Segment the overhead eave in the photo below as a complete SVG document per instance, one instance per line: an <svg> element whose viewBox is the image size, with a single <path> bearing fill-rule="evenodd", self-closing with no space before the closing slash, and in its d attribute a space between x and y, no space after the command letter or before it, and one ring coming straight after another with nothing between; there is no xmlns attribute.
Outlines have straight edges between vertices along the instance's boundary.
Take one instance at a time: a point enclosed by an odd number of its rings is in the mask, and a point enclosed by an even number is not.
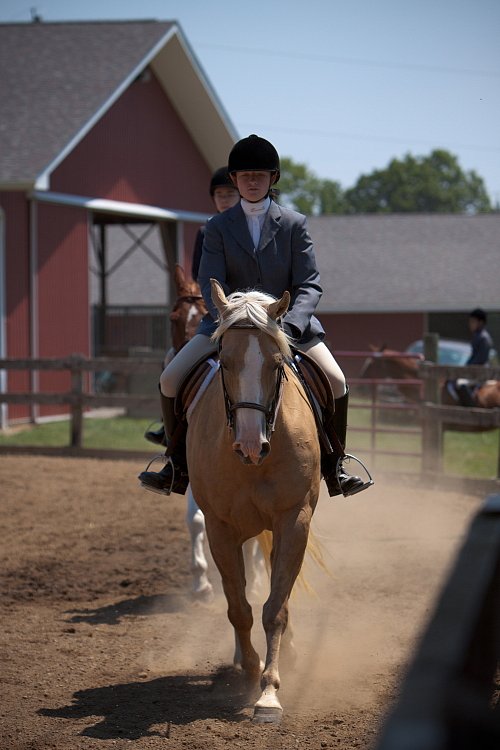
<svg viewBox="0 0 500 750"><path fill-rule="evenodd" d="M180 211L142 204L138 204L112 200L87 197L46 191L35 190L30 194L30 198L35 201L57 205L64 205L84 209L94 213L128 217L147 222L161 221L182 222L202 224L208 220L209 214L186 211Z"/></svg>

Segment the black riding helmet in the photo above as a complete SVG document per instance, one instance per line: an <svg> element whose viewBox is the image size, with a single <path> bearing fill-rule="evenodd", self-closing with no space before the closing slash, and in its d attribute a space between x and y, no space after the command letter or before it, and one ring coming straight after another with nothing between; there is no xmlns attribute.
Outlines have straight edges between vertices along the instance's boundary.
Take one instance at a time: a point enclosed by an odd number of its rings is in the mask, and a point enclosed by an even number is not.
<svg viewBox="0 0 500 750"><path fill-rule="evenodd" d="M228 165L228 172L233 173L239 171L269 171L277 174L275 182L279 181L280 174L280 162L278 153L274 146L267 140L254 134L252 134L236 143L229 154Z"/></svg>
<svg viewBox="0 0 500 750"><path fill-rule="evenodd" d="M227 166L224 166L217 169L213 174L210 182L210 186L209 191L211 196L213 198L216 187L230 187L234 189L234 185L230 177Z"/></svg>

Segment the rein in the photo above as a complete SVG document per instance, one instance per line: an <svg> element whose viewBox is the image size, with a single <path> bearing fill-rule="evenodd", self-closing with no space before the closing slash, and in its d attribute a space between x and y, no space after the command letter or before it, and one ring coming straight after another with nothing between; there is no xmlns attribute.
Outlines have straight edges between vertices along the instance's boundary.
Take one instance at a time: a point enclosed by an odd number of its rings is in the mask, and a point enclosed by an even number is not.
<svg viewBox="0 0 500 750"><path fill-rule="evenodd" d="M266 437L269 442L271 435L274 429L277 414L282 395L283 383L286 378L284 363L282 363L277 370L275 389L273 397L269 405L267 406L255 402L243 401L232 403L228 394L224 377L224 371L222 366L220 366L221 380L223 392L226 414L228 428L234 431L234 414L238 409L245 408L251 409L263 412L266 418ZM259 330L257 326L249 325L233 325L230 330ZM222 348L222 336L219 340L218 348L219 358Z"/></svg>

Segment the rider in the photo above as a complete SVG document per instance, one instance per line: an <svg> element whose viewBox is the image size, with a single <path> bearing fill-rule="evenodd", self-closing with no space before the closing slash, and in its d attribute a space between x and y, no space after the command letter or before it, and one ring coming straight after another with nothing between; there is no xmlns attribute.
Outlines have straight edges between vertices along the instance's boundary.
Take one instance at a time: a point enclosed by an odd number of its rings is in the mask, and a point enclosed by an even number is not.
<svg viewBox="0 0 500 750"><path fill-rule="evenodd" d="M240 196L231 179L226 166L218 168L213 174L210 181L209 190L212 199L217 213L221 213L227 209L235 205L239 200ZM201 257L205 226L202 226L198 231L195 240L193 252L191 275L193 280L197 281L198 274ZM155 429L148 428L143 436L150 442L160 445L166 445L165 433L163 423L159 428ZM163 365L166 367L176 354L174 347L171 347L166 354Z"/></svg>
<svg viewBox="0 0 500 750"><path fill-rule="evenodd" d="M489 361L489 357L493 344L492 339L486 328L487 318L485 311L481 308L474 308L469 315L469 329L472 333L471 346L471 353L465 365L487 365ZM455 383L455 388L459 398L461 405L470 407L475 405L473 395L476 384L465 378L458 378Z"/></svg>
<svg viewBox="0 0 500 750"><path fill-rule="evenodd" d="M173 439L166 452L172 460L159 472L143 472L139 477L143 486L154 491L169 492L174 469L185 482L187 471L184 442L179 436L182 432L174 411L175 396L185 374L198 361L212 352L214 348L210 338L216 327L217 313L211 298L210 278L215 278L221 283L226 294L249 288L257 288L279 298L287 288L291 295L290 306L282 321L283 328L293 341L294 346L319 364L330 381L335 401L335 413L325 413L325 428L329 436L335 435L340 443L333 441L334 453L322 456L322 470L330 495L355 494L367 486L361 478L347 473L342 465L340 448L345 446L347 420L348 390L343 373L323 340L324 331L314 312L322 294L312 241L307 230L305 216L276 204L270 197L270 190L280 177L280 161L275 147L268 141L256 135L251 135L237 142L229 154L228 171L242 198L237 205L214 217L207 223L198 280L209 311L199 325L197 333L163 371L160 382L165 423L169 437ZM177 482L175 478L173 486L175 492Z"/></svg>
<svg viewBox="0 0 500 750"><path fill-rule="evenodd" d="M234 205L239 201L240 197L239 193L232 181L226 165L217 169L213 174L210 182L209 191L215 206L217 213L221 213ZM192 270L191 274L194 281L198 281L198 275L201 258L203 242L205 231L205 225L198 230L195 240L192 262Z"/></svg>

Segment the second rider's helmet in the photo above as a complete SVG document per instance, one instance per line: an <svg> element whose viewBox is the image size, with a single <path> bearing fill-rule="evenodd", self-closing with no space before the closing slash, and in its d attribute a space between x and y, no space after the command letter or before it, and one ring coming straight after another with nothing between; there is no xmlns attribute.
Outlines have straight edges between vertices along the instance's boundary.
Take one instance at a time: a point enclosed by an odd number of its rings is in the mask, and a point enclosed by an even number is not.
<svg viewBox="0 0 500 750"><path fill-rule="evenodd" d="M236 143L229 154L228 165L228 171L231 173L238 171L269 171L277 174L276 183L279 179L280 175L280 162L278 153L274 146L267 140L254 134L252 134Z"/></svg>
<svg viewBox="0 0 500 750"><path fill-rule="evenodd" d="M230 187L234 189L234 185L230 177L227 166L224 166L217 169L213 174L210 183L209 193L213 198L216 187Z"/></svg>

